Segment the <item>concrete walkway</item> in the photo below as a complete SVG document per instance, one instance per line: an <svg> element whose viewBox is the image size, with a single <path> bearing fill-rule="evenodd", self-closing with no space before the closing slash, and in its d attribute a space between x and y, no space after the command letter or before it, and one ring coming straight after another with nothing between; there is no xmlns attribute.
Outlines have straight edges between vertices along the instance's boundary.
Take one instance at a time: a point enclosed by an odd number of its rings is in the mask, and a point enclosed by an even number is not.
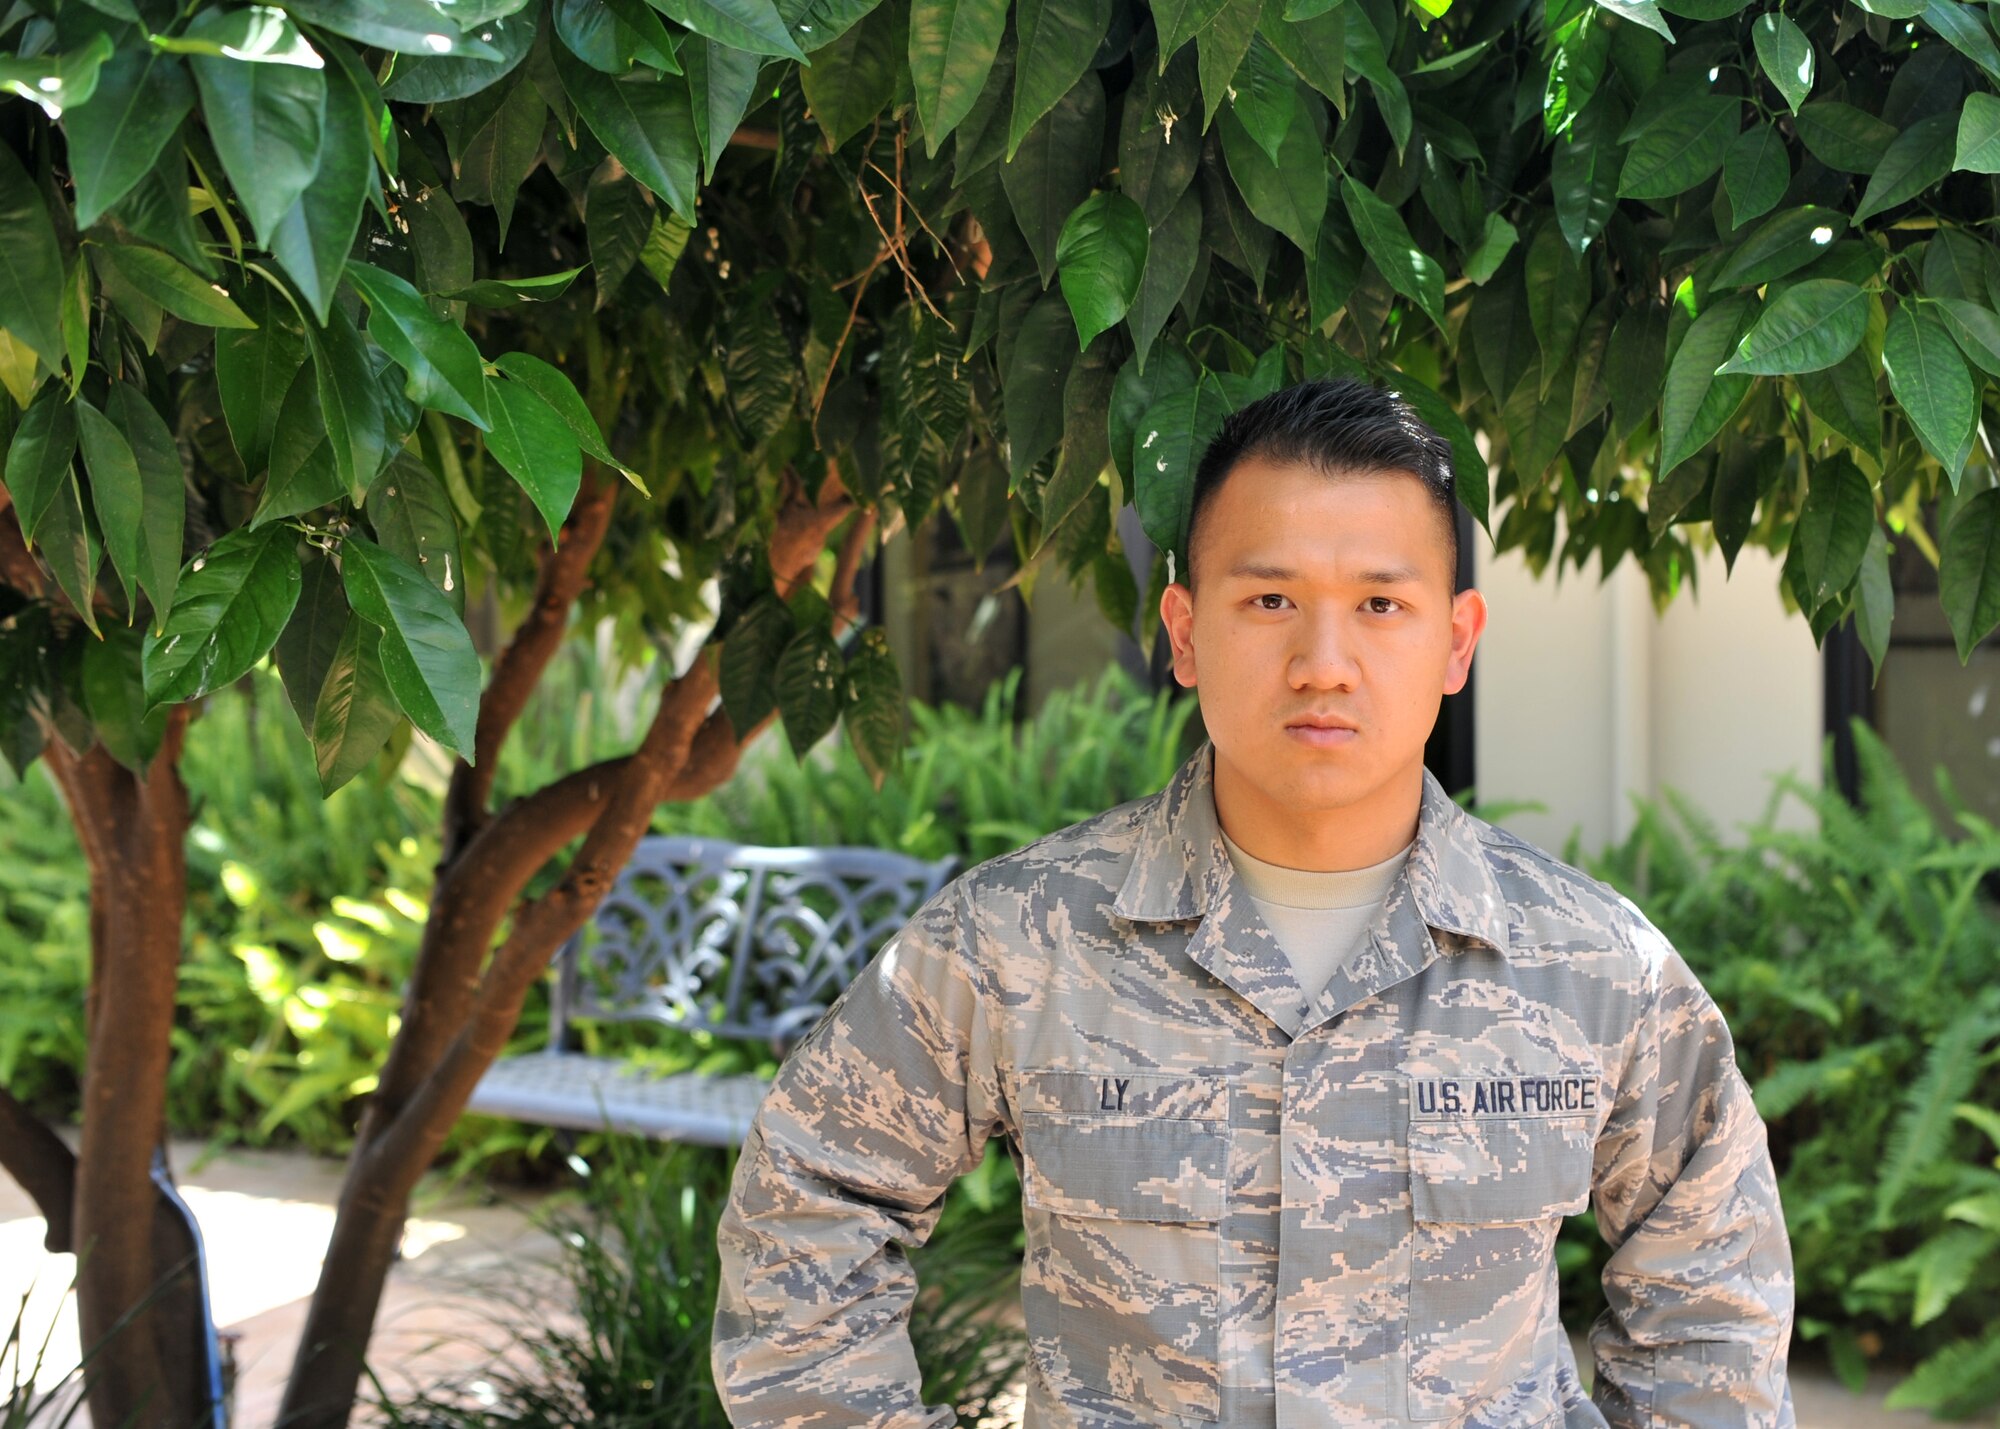
<svg viewBox="0 0 2000 1429"><path fill-rule="evenodd" d="M343 1163L296 1153L229 1149L206 1154L202 1144L182 1142L170 1150L177 1181L203 1227L211 1273L216 1323L237 1336L237 1427L266 1429L272 1424L332 1226ZM538 1199L420 1192L371 1346L371 1363L394 1397L504 1361L514 1329L568 1315L568 1295L555 1271L557 1245L529 1222ZM0 1174L0 1334L27 1296L29 1345L54 1328L43 1384L57 1381L77 1364L75 1306L68 1291L74 1257L48 1255L42 1248L42 1222L21 1190ZM1879 1403L1894 1379L1882 1374L1863 1395L1852 1395L1822 1370L1802 1364L1793 1376L1800 1429L1887 1429L1936 1423L1923 1414L1888 1412ZM0 1366L0 1395L11 1379Z"/></svg>

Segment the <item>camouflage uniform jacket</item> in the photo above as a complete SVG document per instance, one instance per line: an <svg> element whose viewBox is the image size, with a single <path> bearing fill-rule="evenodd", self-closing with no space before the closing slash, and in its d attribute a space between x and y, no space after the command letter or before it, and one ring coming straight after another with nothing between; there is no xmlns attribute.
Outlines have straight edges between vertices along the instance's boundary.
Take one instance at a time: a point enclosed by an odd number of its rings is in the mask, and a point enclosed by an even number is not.
<svg viewBox="0 0 2000 1429"><path fill-rule="evenodd" d="M1021 1302L1030 1343L1026 1427L1425 1425L1446 1429L1792 1425L1786 1358L1793 1313L1792 1259L1765 1138L1719 1010L1663 935L1618 892L1461 808L1425 770L1417 842L1359 957L1310 998L1233 873L1213 811L1211 745L1205 742L1160 794L1132 801L965 871L918 909L785 1060L744 1144L718 1238L724 1262L711 1364L734 1425L943 1427L955 1411L923 1403L907 1326L916 1282L902 1247L929 1237L947 1187L1003 1131L1021 1176L1026 1239ZM1589 1207L1612 1250L1603 1280L1610 1307L1594 1327L1595 1394L1586 1397L1558 1317L1553 1247L1561 1219Z"/></svg>

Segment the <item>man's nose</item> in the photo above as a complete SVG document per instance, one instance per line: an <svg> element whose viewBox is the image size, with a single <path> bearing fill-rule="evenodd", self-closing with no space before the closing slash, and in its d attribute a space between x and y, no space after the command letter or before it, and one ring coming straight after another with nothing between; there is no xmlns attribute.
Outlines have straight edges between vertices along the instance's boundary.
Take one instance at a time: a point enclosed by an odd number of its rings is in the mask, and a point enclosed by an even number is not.
<svg viewBox="0 0 2000 1429"><path fill-rule="evenodd" d="M1359 678L1352 633L1335 613L1322 612L1310 615L1298 624L1298 639L1289 655L1287 677L1296 688L1329 688L1352 687Z"/></svg>

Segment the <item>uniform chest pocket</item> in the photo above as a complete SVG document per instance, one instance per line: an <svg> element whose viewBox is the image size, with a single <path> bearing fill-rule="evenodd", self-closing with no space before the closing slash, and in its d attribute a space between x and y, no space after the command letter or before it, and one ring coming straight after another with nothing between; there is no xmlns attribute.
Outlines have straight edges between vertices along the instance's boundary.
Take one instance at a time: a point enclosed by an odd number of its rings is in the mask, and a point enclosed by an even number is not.
<svg viewBox="0 0 2000 1429"><path fill-rule="evenodd" d="M1591 1187L1595 1118L1578 1116L1412 1121L1409 1138L1413 1229L1409 1332L1411 1418L1444 1419L1506 1389L1515 1369L1538 1358L1539 1342L1557 1330L1553 1243L1562 1218L1586 1208Z"/></svg>
<svg viewBox="0 0 2000 1429"><path fill-rule="evenodd" d="M1220 1415L1218 1324L1221 1307L1221 1229L1227 1205L1229 1134L1225 1081L1205 1078L1218 1094L1134 1112L1033 1110L1032 1096L1019 1114L1023 1198L1029 1231L1029 1262L1022 1281L1031 1342L1045 1375L1164 1413L1215 1421ZM1212 1110L1215 1116L1160 1115L1178 1110Z"/></svg>

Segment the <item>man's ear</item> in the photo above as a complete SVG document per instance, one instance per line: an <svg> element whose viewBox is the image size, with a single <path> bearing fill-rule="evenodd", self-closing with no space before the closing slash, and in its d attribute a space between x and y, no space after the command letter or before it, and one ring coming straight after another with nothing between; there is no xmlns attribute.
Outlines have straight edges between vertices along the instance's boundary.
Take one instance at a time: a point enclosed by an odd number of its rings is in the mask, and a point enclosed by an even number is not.
<svg viewBox="0 0 2000 1429"><path fill-rule="evenodd" d="M1476 590L1467 588L1454 597L1452 612L1452 642L1443 693L1450 694L1459 692L1466 684L1475 650L1486 624L1488 611L1482 595Z"/></svg>
<svg viewBox="0 0 2000 1429"><path fill-rule="evenodd" d="M1172 652L1172 671L1178 683L1187 688L1196 687L1196 666L1192 635L1193 619L1193 594L1190 588L1179 582L1173 582L1162 591L1160 612L1163 624L1168 633Z"/></svg>

